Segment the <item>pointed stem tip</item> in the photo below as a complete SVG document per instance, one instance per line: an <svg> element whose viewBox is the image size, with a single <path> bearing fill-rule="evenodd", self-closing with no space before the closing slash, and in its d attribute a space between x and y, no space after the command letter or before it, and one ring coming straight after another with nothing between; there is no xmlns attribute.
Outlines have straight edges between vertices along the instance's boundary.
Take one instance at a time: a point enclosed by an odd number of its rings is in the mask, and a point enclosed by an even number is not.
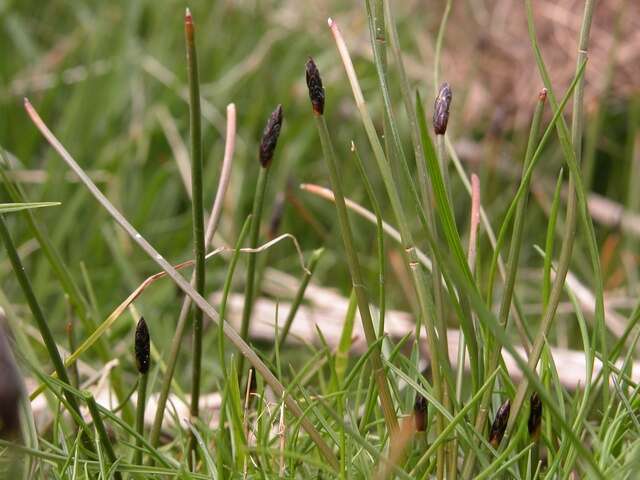
<svg viewBox="0 0 640 480"><path fill-rule="evenodd" d="M309 95L314 113L319 116L324 114L325 93L319 71L312 57L309 57L306 66L306 82L308 87Z"/></svg>
<svg viewBox="0 0 640 480"><path fill-rule="evenodd" d="M193 20L191 12L189 8L190 7L186 7L185 12L185 16L184 18L186 23L192 23Z"/></svg>
<svg viewBox="0 0 640 480"><path fill-rule="evenodd" d="M271 114L264 129L259 149L259 159L262 167L267 168L271 163L281 130L283 119L283 110L281 105L279 104Z"/></svg>
<svg viewBox="0 0 640 480"><path fill-rule="evenodd" d="M546 101L547 97L548 91L546 88L542 88L540 92L539 93L539 101L544 103Z"/></svg>

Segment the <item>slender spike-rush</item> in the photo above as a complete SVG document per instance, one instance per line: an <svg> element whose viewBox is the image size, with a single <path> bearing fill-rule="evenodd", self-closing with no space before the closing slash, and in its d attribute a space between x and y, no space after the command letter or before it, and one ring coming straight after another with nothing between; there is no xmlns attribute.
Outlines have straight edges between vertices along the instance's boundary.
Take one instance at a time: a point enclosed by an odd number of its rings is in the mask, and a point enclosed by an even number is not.
<svg viewBox="0 0 640 480"><path fill-rule="evenodd" d="M281 105L277 105L269 117L264 129L258 151L258 157L261 167L259 173L253 201L252 212L249 235L249 247L255 249L258 244L264 201L269 172L283 124L283 110ZM248 258L245 291L245 296L240 331L241 336L245 341L249 334L251 318L257 288L258 290L256 275L257 254L253 253ZM240 356L238 366L238 374L242 376L244 369L244 358Z"/></svg>
<svg viewBox="0 0 640 480"><path fill-rule="evenodd" d="M198 67L195 34L195 28L190 10L187 7L184 19L184 25L189 93L191 160L192 215L195 259L195 289L200 295L204 295L205 285L205 243L203 193L203 172L200 95ZM190 415L194 418L199 418L199 404L201 385L203 320L203 313L201 309L193 308L193 326L192 347L193 353ZM188 449L189 466L193 465L191 452L195 452L196 437L191 434Z"/></svg>
<svg viewBox="0 0 640 480"><path fill-rule="evenodd" d="M335 195L335 204L349 270L367 343L373 350L370 358L385 421L390 431L395 432L398 427L398 423L384 368L382 363L380 347L374 327L369 305L369 301L362 277L359 261L350 225L336 158L324 116L324 91L321 87L322 83L319 72L313 59L309 58L306 64L306 77L309 93L325 159L330 175L330 179Z"/></svg>

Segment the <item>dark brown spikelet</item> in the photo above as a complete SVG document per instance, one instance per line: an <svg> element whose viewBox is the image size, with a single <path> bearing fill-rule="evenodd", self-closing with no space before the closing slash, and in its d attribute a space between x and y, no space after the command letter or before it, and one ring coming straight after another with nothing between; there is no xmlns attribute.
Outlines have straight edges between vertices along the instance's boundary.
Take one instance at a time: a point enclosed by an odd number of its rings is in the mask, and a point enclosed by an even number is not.
<svg viewBox="0 0 640 480"><path fill-rule="evenodd" d="M16 365L6 335L3 325L0 324L0 429L0 438L7 439L13 439L18 435L20 423L19 410L19 404L24 391L22 378Z"/></svg>
<svg viewBox="0 0 640 480"><path fill-rule="evenodd" d="M452 92L448 83L444 82L440 87L439 92L436 98L434 106L433 125L436 135L444 135L446 132L449 116L450 105L452 98Z"/></svg>
<svg viewBox="0 0 640 480"><path fill-rule="evenodd" d="M136 366L140 374L145 374L148 372L150 365L150 339L148 327L143 317L141 317L137 325L135 333L135 354Z"/></svg>
<svg viewBox="0 0 640 480"><path fill-rule="evenodd" d="M414 405L414 409L415 427L417 432L424 432L427 430L428 408L428 403L425 397L418 393L416 397Z"/></svg>
<svg viewBox="0 0 640 480"><path fill-rule="evenodd" d="M283 110L281 105L279 104L271 114L264 129L259 149L259 159L263 168L267 168L271 164L280 133L283 120Z"/></svg>
<svg viewBox="0 0 640 480"><path fill-rule="evenodd" d="M539 436L541 427L542 411L542 403L540 398L538 394L534 393L531 397L530 402L530 412L528 422L528 430L530 435L532 439L537 440Z"/></svg>
<svg viewBox="0 0 640 480"><path fill-rule="evenodd" d="M510 412L510 400L506 400L499 408L496 414L495 418L491 427L489 437L489 441L492 446L497 449L501 442L504 435L507 424L508 419Z"/></svg>
<svg viewBox="0 0 640 480"><path fill-rule="evenodd" d="M306 64L306 81L313 110L316 115L323 115L324 111L325 93L319 71L313 59L310 56Z"/></svg>

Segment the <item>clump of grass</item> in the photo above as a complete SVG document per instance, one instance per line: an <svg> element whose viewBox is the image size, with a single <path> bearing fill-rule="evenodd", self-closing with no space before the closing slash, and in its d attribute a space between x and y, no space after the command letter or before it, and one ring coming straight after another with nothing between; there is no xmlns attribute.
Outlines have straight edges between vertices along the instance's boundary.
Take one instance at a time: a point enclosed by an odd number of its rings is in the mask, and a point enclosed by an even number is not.
<svg viewBox="0 0 640 480"><path fill-rule="evenodd" d="M43 267L22 237L19 222L13 237L3 216L0 231L12 269L32 314L14 308L1 287L0 299L12 327L34 318L39 332L14 327L11 338L19 359L42 384L33 394L46 390L50 420L41 432L21 424L24 439L0 442L0 446L33 460L37 473L65 478L251 477L428 478L567 478L576 473L591 478L631 478L635 472L638 388L633 375L640 307L631 312L623 335L614 342L605 328L604 281L595 229L588 214L588 195L580 171L585 63L594 0L586 0L575 77L558 102L532 28L532 2L526 1L531 42L545 87L537 97L525 146L514 131L512 152L522 151L523 165L498 196L482 194L478 176L472 177L470 210L459 193L468 180L452 140L461 134L456 110L465 104L461 93L452 105L452 85L440 85L432 111L427 110L405 70L402 46L405 29L397 27L389 0L365 1L379 89L366 102L357 71L336 21L329 24L345 70L374 164L369 164L367 145L359 145L359 128L351 128L348 108L340 117L332 111L341 94L339 81L329 103L316 62L309 58L304 74L330 186L321 193L336 204L333 214L315 205L291 204L303 227L284 221L282 178L324 174L314 166L273 161L282 123L280 105L269 117L255 155L246 155L248 134L241 137L238 160L260 170L255 190L238 181L253 203L249 217L237 201L223 202L231 164L227 154L210 220L205 233L203 199L209 175L203 161L211 140L202 138L202 120L218 125L216 106L236 78L255 67L256 57L200 89L192 16L185 15L188 83L174 90L189 103L191 190L191 234L180 237L193 246L194 270L191 284L150 243L174 244L160 227L144 223L145 236L113 204L64 148L27 101L27 111L37 127L111 217L186 295L177 323L154 321L154 338L174 337L151 348L147 326L141 317L135 333L135 376L120 365L111 384L119 406L99 406L93 382L107 362L130 345L130 324L111 316L97 328L91 325L115 288L94 288L92 275L84 275L88 301L59 257L71 249L55 234L49 242L30 209L54 203L28 202L3 165L2 176L13 204L0 204L0 214L26 209L22 217L47 259ZM272 168L287 172L269 177L280 193L268 231L272 240L283 224L293 224L306 253L305 273L295 280L256 263L267 182ZM578 332L570 341L584 349L585 388L568 389L562 384L563 366L553 346L562 298L568 297ZM314 317L318 330L297 345L291 331L309 302L308 312L327 298L348 306L344 321ZM296 130L282 160L316 152L309 119L288 108L287 124ZM250 329L254 300L263 289L279 304L288 281L289 316L260 319L260 328ZM53 300L65 292L83 327L69 336L70 355L65 363L55 340L60 318L72 315ZM219 313L204 295L206 250L215 232L230 255L211 264L210 284L222 285ZM235 319L234 275L240 257L248 256L239 332L227 320ZM330 223L335 214L343 251L333 251L305 226ZM170 302L162 286L159 295L147 290L128 305L137 319L137 308L161 310ZM161 379L157 412L147 440L144 423L147 389L153 390L156 370ZM16 417L16 382L4 394L0 387L0 428ZM129 397L116 377L123 374L139 380L136 418L128 418ZM439 85L441 51L452 2L447 2L437 37L433 88ZM122 270L104 272L104 277L131 279L139 267L110 244ZM577 297L568 275L592 278L592 306ZM545 182L556 185L545 226L528 194L544 205ZM249 343L249 331L263 331L264 321L273 323L273 344ZM354 293L348 302L311 284L312 277ZM188 430L167 420L181 401L189 404ZM190 309L194 311L192 349L179 355ZM414 324L397 314L402 289L413 311ZM308 43L287 42L287 53L302 60ZM564 194L562 175L554 183L547 172L559 172L563 162L570 171ZM57 371L54 379L39 367L44 350ZM264 265L287 268L287 258L262 255ZM540 261L527 254L547 230ZM470 218L468 250L464 249L460 219ZM172 235L186 230L187 220L172 218ZM338 284L340 262L348 264L348 285ZM252 101L255 115L266 116L271 106ZM376 313L368 287L374 277L378 289ZM243 396L244 358L253 366ZM385 273L386 263L398 248L401 261ZM79 401L87 404L93 428L82 419ZM350 218L347 208L359 212L373 227ZM564 107L573 98L571 126L564 120ZM375 213L356 202L363 190ZM192 369L190 401L186 391L188 364ZM542 305L539 317L521 303ZM47 285L49 265L60 282ZM218 411L211 415L198 407L202 401ZM203 316L209 317L218 328L204 329ZM398 99L404 104L404 116L393 110ZM378 200L375 189L381 182L386 196ZM26 407L18 415L35 425ZM78 368L79 378L70 381L69 368ZM227 224L217 233L223 207ZM529 277L540 270L542 287ZM355 161L360 176L351 176L351 161ZM363 330L353 328L358 310ZM582 313L593 309L593 325ZM4 421L5 396L11 417ZM560 149L551 148L556 132ZM169 174L156 185L175 180ZM0 364L5 362L0 337ZM180 153L179 138L171 146ZM118 197L123 210L132 208ZM531 84L532 100L539 87Z"/></svg>

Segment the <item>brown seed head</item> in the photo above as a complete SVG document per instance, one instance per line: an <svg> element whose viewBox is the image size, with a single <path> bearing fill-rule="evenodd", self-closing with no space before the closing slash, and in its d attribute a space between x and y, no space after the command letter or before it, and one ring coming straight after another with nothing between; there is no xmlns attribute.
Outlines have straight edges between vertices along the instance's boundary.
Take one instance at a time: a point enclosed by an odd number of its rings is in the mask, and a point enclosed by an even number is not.
<svg viewBox="0 0 640 480"><path fill-rule="evenodd" d="M140 374L144 374L148 372L150 365L150 338L147 325L143 317L141 317L137 325L135 333L135 342L134 342L136 366Z"/></svg>
<svg viewBox="0 0 640 480"><path fill-rule="evenodd" d="M279 104L271 114L264 129L259 149L259 158L262 168L268 168L273 158L273 157L280 133L283 120L283 110L281 105Z"/></svg>
<svg viewBox="0 0 640 480"><path fill-rule="evenodd" d="M504 435L507 424L508 419L510 412L510 400L506 400L499 408L497 412L494 420L490 430L489 439L490 444L497 449L501 442Z"/></svg>
<svg viewBox="0 0 640 480"><path fill-rule="evenodd" d="M428 409L428 405L427 401L425 397L418 393L416 397L414 405L414 409L415 427L417 432L425 432L427 428Z"/></svg>
<svg viewBox="0 0 640 480"><path fill-rule="evenodd" d="M306 81L313 110L316 115L323 115L325 98L325 93L319 71L313 59L310 56L306 64Z"/></svg>
<svg viewBox="0 0 640 480"><path fill-rule="evenodd" d="M449 116L449 110L452 97L452 92L448 83L444 82L440 87L439 92L436 98L434 106L433 125L436 135L444 135L446 132Z"/></svg>
<svg viewBox="0 0 640 480"><path fill-rule="evenodd" d="M530 402L530 412L528 422L528 429L529 433L534 439L538 438L540 432L542 415L542 403L540 398L538 394L534 393L531 397Z"/></svg>

